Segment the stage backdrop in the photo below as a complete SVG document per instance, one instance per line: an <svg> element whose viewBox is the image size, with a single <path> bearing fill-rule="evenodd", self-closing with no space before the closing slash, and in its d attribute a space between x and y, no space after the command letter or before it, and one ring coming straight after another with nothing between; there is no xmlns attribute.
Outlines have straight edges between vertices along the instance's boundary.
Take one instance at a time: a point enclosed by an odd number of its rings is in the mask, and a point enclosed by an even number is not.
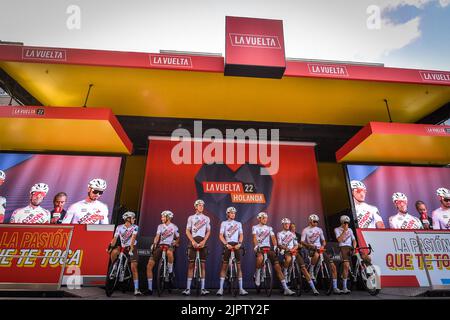
<svg viewBox="0 0 450 320"><path fill-rule="evenodd" d="M192 146L191 160L198 163L176 165L172 160L172 154L179 142L168 139L150 138L139 224L141 235L153 237L160 222L160 213L167 209L174 212L174 223L179 227L181 234L181 244L176 253L176 264L177 286L185 286L187 265L186 250L188 241L185 233L188 216L194 214L193 202L199 198L205 200L205 210L211 221L212 233L208 242L209 254L207 261L207 276L206 287L217 288L219 283L219 274L221 262L222 246L218 238L220 223L225 220L227 207L232 206L237 208L236 220L243 222L245 255L243 259L244 283L246 287L253 287L253 276L255 260L252 242L251 229L257 222L256 215L261 211L266 211L269 216L269 224L277 233L281 228L281 218L288 217L297 224L298 231L306 226L308 214L315 213L321 217L321 224L323 228L323 219L318 174L314 148L312 144L279 143L279 165L276 174L263 176L261 169L277 167L273 162L265 166L260 163L269 163L259 158L251 163L247 152L244 164L226 164L222 163L206 164L194 154L195 147L203 151L212 147L209 142L189 142ZM224 160L228 149L231 145L237 153L237 143L227 142L223 149ZM237 188L239 192L214 189L220 186L232 189ZM245 144L245 150L249 151L249 145Z"/></svg>

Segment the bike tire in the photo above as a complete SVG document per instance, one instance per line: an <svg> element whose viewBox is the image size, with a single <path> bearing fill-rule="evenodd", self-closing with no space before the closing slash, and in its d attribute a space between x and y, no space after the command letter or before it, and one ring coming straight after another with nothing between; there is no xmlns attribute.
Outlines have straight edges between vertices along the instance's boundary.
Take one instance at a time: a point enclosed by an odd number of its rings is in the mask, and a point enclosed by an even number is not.
<svg viewBox="0 0 450 320"><path fill-rule="evenodd" d="M118 282L118 279L119 259L116 259L114 263L110 264L110 267L107 274L105 284L105 292L107 297L111 297ZM111 274L114 269L115 274L113 275Z"/></svg>
<svg viewBox="0 0 450 320"><path fill-rule="evenodd" d="M296 265L293 271L294 277L293 275L293 280L291 280L292 284L291 284L295 291L297 296L301 296L302 292L302 276L301 271L300 271L298 266Z"/></svg>
<svg viewBox="0 0 450 320"><path fill-rule="evenodd" d="M158 296L161 296L163 294L165 287L164 268L164 262L162 258L160 259L159 259L157 271L157 292Z"/></svg>
<svg viewBox="0 0 450 320"><path fill-rule="evenodd" d="M272 293L273 287L273 278L272 274L273 274L270 261L267 261L266 264L266 272L265 276L263 280L265 292L268 298L269 297L270 297Z"/></svg>
<svg viewBox="0 0 450 320"><path fill-rule="evenodd" d="M199 269L199 267L197 267L196 269L195 267L195 272L193 282L195 290L197 296L200 296L201 292L201 275Z"/></svg>
<svg viewBox="0 0 450 320"><path fill-rule="evenodd" d="M324 264L321 268L320 275L321 273L321 286L324 291L325 291L326 295L330 295L332 291L332 279L330 271L330 267L329 265L324 263Z"/></svg>
<svg viewBox="0 0 450 320"><path fill-rule="evenodd" d="M238 293L239 289L238 288L238 282L236 265L232 265L230 270L231 272L229 280L230 284L230 289L233 296L234 297L236 297Z"/></svg>

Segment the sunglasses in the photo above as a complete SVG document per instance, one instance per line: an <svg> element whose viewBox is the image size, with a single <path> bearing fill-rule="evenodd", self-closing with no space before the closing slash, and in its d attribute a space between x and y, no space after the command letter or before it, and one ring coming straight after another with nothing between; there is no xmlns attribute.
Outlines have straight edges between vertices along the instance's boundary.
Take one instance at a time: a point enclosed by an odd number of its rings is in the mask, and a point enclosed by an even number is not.
<svg viewBox="0 0 450 320"><path fill-rule="evenodd" d="M443 201L448 202L450 202L450 198L443 198Z"/></svg>
<svg viewBox="0 0 450 320"><path fill-rule="evenodd" d="M312 223L318 223L318 221L312 221Z"/></svg>
<svg viewBox="0 0 450 320"><path fill-rule="evenodd" d="M96 194L102 195L103 193L103 191L97 190L92 190L93 193Z"/></svg>

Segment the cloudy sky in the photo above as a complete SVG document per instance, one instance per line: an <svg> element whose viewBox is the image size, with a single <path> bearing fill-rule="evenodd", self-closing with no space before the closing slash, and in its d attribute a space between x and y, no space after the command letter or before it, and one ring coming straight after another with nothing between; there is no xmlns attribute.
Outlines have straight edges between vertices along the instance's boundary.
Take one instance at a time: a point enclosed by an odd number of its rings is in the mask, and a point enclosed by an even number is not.
<svg viewBox="0 0 450 320"><path fill-rule="evenodd" d="M371 62L380 62L388 66L445 70L450 70L450 0L212 0L67 0L0 0L0 40L23 42L28 45L150 52L168 50L225 53L225 15L280 19L284 21L286 57Z"/></svg>

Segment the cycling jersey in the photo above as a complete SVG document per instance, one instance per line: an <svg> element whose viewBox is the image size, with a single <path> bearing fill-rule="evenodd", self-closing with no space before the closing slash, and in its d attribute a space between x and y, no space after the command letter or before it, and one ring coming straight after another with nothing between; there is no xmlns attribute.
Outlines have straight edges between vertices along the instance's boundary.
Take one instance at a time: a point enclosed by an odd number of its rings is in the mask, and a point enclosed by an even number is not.
<svg viewBox="0 0 450 320"><path fill-rule="evenodd" d="M109 224L108 211L107 205L97 200L95 201L89 202L85 200L80 201L75 203L70 206L65 217L63 221L64 224Z"/></svg>
<svg viewBox="0 0 450 320"><path fill-rule="evenodd" d="M437 208L439 209L434 210L432 214L433 225L433 229L436 230L442 229L446 230L450 230L450 208L449 208L445 210L441 208Z"/></svg>
<svg viewBox="0 0 450 320"><path fill-rule="evenodd" d="M30 205L23 208L16 209L12 214L10 219L10 223L36 224L43 224L50 223L51 215L49 211L39 206L34 208Z"/></svg>
<svg viewBox="0 0 450 320"><path fill-rule="evenodd" d="M157 233L160 237L159 242L159 244L170 245L168 246L172 245L173 241L180 236L179 234L178 227L172 223L167 224L169 225L164 224L160 224L157 228Z"/></svg>
<svg viewBox="0 0 450 320"><path fill-rule="evenodd" d="M283 230L277 233L277 238L278 244L285 247L290 250L291 249L298 245L297 239L295 234L290 231Z"/></svg>
<svg viewBox="0 0 450 320"><path fill-rule="evenodd" d="M252 235L256 235L256 239L259 246L262 247L270 247L270 237L275 235L273 231L272 227L265 225L259 224L252 227Z"/></svg>
<svg viewBox="0 0 450 320"><path fill-rule="evenodd" d="M301 235L301 241L315 246L318 249L322 246L321 241L324 241L325 239L322 229L318 227L313 227L307 226L309 227L304 228Z"/></svg>
<svg viewBox="0 0 450 320"><path fill-rule="evenodd" d="M220 228L220 232L224 237L227 243L233 242L238 244L239 240L239 236L243 233L242 225L240 222L233 220L222 221Z"/></svg>
<svg viewBox="0 0 450 320"><path fill-rule="evenodd" d="M358 203L360 204L355 203L355 207L357 218L359 228L376 228L376 223L379 222L383 222L378 210L377 207L370 205L366 203Z"/></svg>
<svg viewBox="0 0 450 320"><path fill-rule="evenodd" d="M124 247L129 247L131 244L132 237L133 235L137 235L139 227L136 225L131 225L127 228L125 224L124 224L117 226L114 236L119 238L121 242L121 246ZM136 245L137 241L135 239L134 245Z"/></svg>
<svg viewBox="0 0 450 320"><path fill-rule="evenodd" d="M348 246L352 247L353 245L353 241L356 240L352 229L348 228L345 234L342 242L339 242L339 247ZM338 227L334 229L334 230L336 237L337 238L341 236L344 230L342 227Z"/></svg>
<svg viewBox="0 0 450 320"><path fill-rule="evenodd" d="M186 229L191 231L192 236L193 238L198 237L200 237L205 238L206 234L210 229L210 218L205 215L201 213L202 214L196 214L189 216L187 223Z"/></svg>
<svg viewBox="0 0 450 320"><path fill-rule="evenodd" d="M423 226L419 219L413 216L408 213L404 214L400 213L395 214L397 215L392 216L389 218L389 222L390 228L395 229L423 229Z"/></svg>

